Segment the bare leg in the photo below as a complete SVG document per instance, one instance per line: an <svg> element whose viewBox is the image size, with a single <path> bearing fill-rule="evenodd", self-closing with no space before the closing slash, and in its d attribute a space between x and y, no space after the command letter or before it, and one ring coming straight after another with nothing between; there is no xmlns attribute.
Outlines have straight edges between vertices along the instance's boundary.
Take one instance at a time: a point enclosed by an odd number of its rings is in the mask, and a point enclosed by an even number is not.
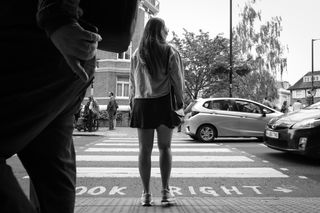
<svg viewBox="0 0 320 213"><path fill-rule="evenodd" d="M150 193L150 187L149 182L150 184L151 166L151 156L153 147L154 133L154 129L139 129L138 127L139 150L139 170L144 190L144 193Z"/></svg>
<svg viewBox="0 0 320 213"><path fill-rule="evenodd" d="M157 130L158 141L159 155L160 173L161 172L162 185L163 189L169 189L169 181L171 172L172 164L171 143L172 136L173 130L164 125L160 125L156 130Z"/></svg>

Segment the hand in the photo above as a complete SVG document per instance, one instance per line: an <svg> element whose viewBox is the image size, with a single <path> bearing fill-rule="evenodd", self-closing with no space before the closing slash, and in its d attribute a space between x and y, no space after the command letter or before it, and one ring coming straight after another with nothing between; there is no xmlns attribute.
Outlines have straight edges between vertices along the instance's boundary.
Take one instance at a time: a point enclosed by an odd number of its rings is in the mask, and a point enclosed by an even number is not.
<svg viewBox="0 0 320 213"><path fill-rule="evenodd" d="M85 82L88 81L89 78L84 68L81 64L81 61L91 60L96 54L98 42L102 40L101 36L99 34L85 30L77 23L73 23L71 24L65 25L56 30L51 36L51 40L61 53L64 57L66 61L71 68L79 77L79 78Z"/></svg>

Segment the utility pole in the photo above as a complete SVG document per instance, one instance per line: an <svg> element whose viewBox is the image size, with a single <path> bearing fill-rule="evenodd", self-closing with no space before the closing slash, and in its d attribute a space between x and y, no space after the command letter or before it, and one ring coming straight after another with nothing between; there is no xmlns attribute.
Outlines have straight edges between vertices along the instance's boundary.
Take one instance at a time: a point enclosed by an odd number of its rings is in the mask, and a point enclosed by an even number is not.
<svg viewBox="0 0 320 213"><path fill-rule="evenodd" d="M232 55L233 57L232 50L232 39L233 35L232 30L232 0L230 0L230 46L229 44L230 50L230 62L229 79L229 97L232 97L232 86L233 70L233 60Z"/></svg>
<svg viewBox="0 0 320 213"><path fill-rule="evenodd" d="M311 39L311 90L312 98L314 98L316 92L314 88L314 41L320 40L320 39Z"/></svg>

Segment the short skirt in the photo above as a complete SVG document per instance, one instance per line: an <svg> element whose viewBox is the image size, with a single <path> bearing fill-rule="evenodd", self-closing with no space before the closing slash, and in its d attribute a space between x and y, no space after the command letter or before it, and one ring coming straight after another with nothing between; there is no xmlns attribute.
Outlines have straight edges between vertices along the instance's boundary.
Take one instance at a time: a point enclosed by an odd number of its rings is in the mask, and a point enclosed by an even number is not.
<svg viewBox="0 0 320 213"><path fill-rule="evenodd" d="M169 94L158 98L138 98L134 99L134 103L133 108L131 114L130 127L136 128L147 129L155 129L161 125L161 124L165 125L169 128L174 128L170 115L171 110L170 101L170 92Z"/></svg>

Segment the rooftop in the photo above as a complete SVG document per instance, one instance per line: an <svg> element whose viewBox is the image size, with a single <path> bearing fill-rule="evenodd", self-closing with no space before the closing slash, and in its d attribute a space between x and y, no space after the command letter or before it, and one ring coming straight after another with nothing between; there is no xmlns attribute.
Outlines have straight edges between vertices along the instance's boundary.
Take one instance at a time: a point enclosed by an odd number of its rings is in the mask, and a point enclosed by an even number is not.
<svg viewBox="0 0 320 213"><path fill-rule="evenodd" d="M311 76L312 74L312 72L309 72L307 73L298 81L292 86L287 89L289 90L306 89L311 89L312 87L312 82L304 82L303 80L305 76ZM315 88L320 88L320 81L314 81L314 83L313 84ZM320 71L315 71L314 70L313 75L320 75Z"/></svg>

